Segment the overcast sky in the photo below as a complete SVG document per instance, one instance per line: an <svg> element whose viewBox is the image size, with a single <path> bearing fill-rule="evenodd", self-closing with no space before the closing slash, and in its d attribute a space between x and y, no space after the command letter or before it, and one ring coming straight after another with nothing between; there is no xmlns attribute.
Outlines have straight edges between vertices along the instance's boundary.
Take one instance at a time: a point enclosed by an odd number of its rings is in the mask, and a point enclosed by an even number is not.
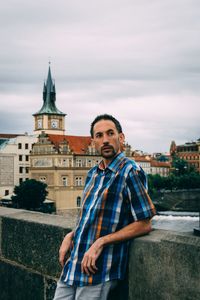
<svg viewBox="0 0 200 300"><path fill-rule="evenodd" d="M91 122L97 114L106 113L112 114L120 120L128 143L135 149L139 149L145 152L168 152L172 140L180 144L200 138L200 0L86 0L82 1L72 0L37 0L33 1L21 0L8 0L1 3L0 18L0 133L33 133L33 114L41 108L43 83L47 76L49 59L51 63L51 71L56 84L57 98L56 102L58 109L67 114L66 119L66 134L75 135L89 135L89 127Z"/></svg>

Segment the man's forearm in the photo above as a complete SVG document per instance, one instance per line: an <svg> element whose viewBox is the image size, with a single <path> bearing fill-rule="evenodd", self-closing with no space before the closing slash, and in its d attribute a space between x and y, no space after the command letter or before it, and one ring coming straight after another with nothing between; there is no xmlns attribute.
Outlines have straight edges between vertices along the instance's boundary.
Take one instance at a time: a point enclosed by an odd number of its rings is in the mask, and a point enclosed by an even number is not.
<svg viewBox="0 0 200 300"><path fill-rule="evenodd" d="M126 226L120 230L114 233L109 234L105 236L98 238L100 239L103 246L114 243L122 242L133 238L139 236L149 233L151 230L151 221L148 219L144 220L142 220L140 221L134 222Z"/></svg>
<svg viewBox="0 0 200 300"><path fill-rule="evenodd" d="M99 238L95 241L85 254L82 261L81 266L82 272L87 274L88 275L95 274L98 269L97 269L96 265L96 261L100 255L106 245L125 241L133 238L139 236L149 233L151 230L151 221L149 220L141 220L143 221L138 221L130 224L126 226L122 229L114 233L109 234Z"/></svg>
<svg viewBox="0 0 200 300"><path fill-rule="evenodd" d="M64 267L65 258L66 254L70 249L73 245L73 242L74 232L72 231L66 235L63 240L59 250L59 261L62 267L63 265Z"/></svg>

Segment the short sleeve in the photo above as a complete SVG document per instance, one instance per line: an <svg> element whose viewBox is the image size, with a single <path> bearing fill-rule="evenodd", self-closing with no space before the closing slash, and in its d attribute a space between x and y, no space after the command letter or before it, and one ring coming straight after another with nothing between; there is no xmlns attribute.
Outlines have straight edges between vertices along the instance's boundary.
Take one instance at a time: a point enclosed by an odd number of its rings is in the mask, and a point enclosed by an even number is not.
<svg viewBox="0 0 200 300"><path fill-rule="evenodd" d="M130 203L130 207L132 216L135 222L136 221L151 218L156 214L156 211L151 199L148 193L146 188L140 179L141 177L138 170L131 169L128 174L126 182L127 193Z"/></svg>

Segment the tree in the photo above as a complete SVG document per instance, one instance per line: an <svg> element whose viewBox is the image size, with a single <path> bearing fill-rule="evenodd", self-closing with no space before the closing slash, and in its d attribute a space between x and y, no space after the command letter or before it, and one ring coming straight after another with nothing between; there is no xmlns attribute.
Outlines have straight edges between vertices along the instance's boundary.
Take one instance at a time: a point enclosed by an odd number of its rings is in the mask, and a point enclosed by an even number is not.
<svg viewBox="0 0 200 300"><path fill-rule="evenodd" d="M162 154L163 155L159 156L157 160L161 162L166 162L170 160L166 157L166 156Z"/></svg>
<svg viewBox="0 0 200 300"><path fill-rule="evenodd" d="M20 208L30 210L36 210L42 207L44 201L48 193L46 189L47 185L46 184L41 182L34 179L30 179L23 182L18 186L15 186L14 191L15 196L12 196L13 206L16 208Z"/></svg>
<svg viewBox="0 0 200 300"><path fill-rule="evenodd" d="M182 175L187 173L191 170L190 169L188 165L187 161L186 161L183 159L176 156L173 157L172 166L174 175Z"/></svg>
<svg viewBox="0 0 200 300"><path fill-rule="evenodd" d="M200 188L200 175L196 172L191 172L190 174L189 170L187 173L180 175L172 173L167 177L161 177L161 176L157 174L153 175L149 174L148 176L148 180L149 192L151 196L156 194L156 192L163 189L167 190L180 189L193 189Z"/></svg>

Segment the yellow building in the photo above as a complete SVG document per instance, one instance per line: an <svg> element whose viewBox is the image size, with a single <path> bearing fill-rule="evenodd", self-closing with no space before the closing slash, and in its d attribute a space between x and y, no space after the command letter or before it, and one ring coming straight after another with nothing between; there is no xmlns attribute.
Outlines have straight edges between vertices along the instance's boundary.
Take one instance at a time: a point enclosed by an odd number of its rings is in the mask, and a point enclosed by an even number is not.
<svg viewBox="0 0 200 300"><path fill-rule="evenodd" d="M75 136L65 135L65 114L58 110L56 106L56 98L55 85L52 80L50 66L46 83L44 84L43 97L43 106L38 112L33 115L35 120L35 133L39 134L38 140L33 146L30 156L30 177L45 182L48 186L48 198L49 198L55 201L57 211L64 211L65 209L79 207L81 204L81 198L86 177L88 170L99 162L101 158L98 156L89 136Z"/></svg>
<svg viewBox="0 0 200 300"><path fill-rule="evenodd" d="M69 208L75 208L81 206L81 198L86 177L89 169L98 163L101 159L96 153L94 146L91 142L91 138L84 136L54 135L43 133L39 136L38 142L34 146L30 157L31 161L31 165L30 170L32 178L45 182L48 186L49 195L47 197L55 201L57 211L63 211Z"/></svg>

